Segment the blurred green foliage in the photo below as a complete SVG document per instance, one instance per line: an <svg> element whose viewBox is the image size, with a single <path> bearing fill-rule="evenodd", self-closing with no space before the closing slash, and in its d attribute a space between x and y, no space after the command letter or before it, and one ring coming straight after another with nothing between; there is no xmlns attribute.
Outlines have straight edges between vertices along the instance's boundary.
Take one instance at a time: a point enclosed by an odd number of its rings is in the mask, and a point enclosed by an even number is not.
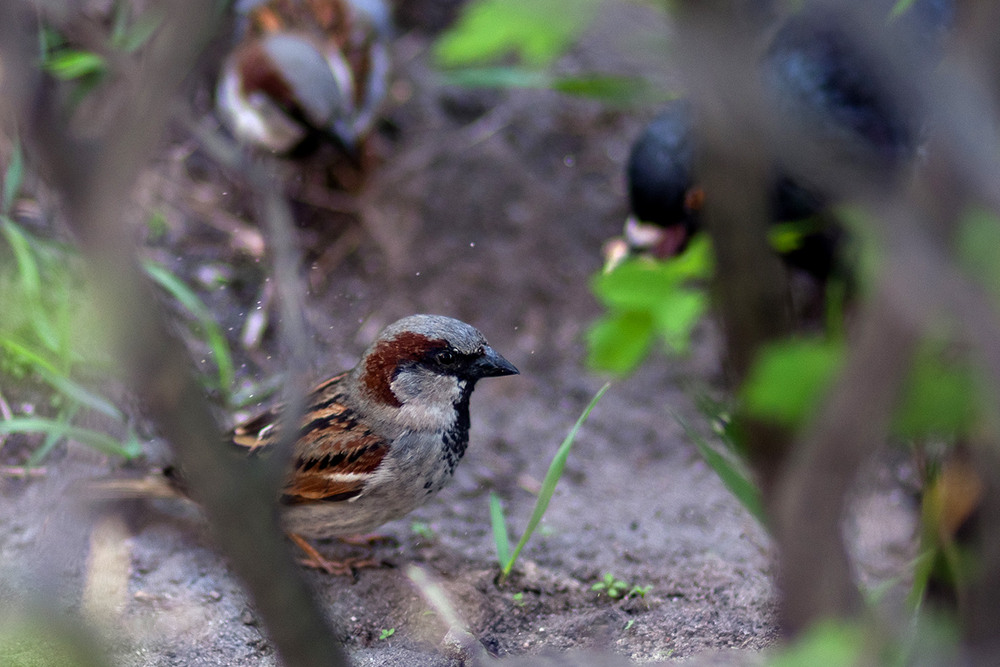
<svg viewBox="0 0 1000 667"><path fill-rule="evenodd" d="M819 664L825 667L851 667L859 665L899 666L919 664L934 665L961 664L958 648L958 635L953 620L945 616L922 613L916 615L911 623L900 626L889 625L873 617L854 621L839 621L829 620L818 623L792 642L767 651L764 663L768 667L812 667Z"/></svg>
<svg viewBox="0 0 1000 667"><path fill-rule="evenodd" d="M71 84L72 88L68 99L71 107L106 80L118 61L136 52L146 44L162 22L162 10L150 9L138 16L133 16L133 3L126 0L115 0L111 25L105 42L98 47L101 52L80 48L51 27L43 27L39 34L40 61L42 69L56 79Z"/></svg>
<svg viewBox="0 0 1000 667"><path fill-rule="evenodd" d="M854 624L826 622L811 628L793 644L786 647L768 661L769 667L802 667L814 665L823 665L827 667L850 667L865 663L867 638L866 630L858 625Z"/></svg>
<svg viewBox="0 0 1000 667"><path fill-rule="evenodd" d="M549 65L575 43L590 25L596 15L601 0L476 0L467 5L455 25L437 41L434 50L438 63L446 67L480 65L509 54L515 54L527 67L539 68Z"/></svg>
<svg viewBox="0 0 1000 667"><path fill-rule="evenodd" d="M748 413L764 420L795 429L805 426L815 414L842 367L846 354L844 341L812 338L783 341L770 345L761 351L741 390L741 398ZM904 440L923 438L954 438L968 435L975 428L981 413L982 388L967 359L950 358L945 340L929 340L921 347L904 382L903 392L892 420L892 432Z"/></svg>
<svg viewBox="0 0 1000 667"><path fill-rule="evenodd" d="M31 433L42 435L43 439L27 461L28 466L40 463L59 442L69 437L109 454L132 457L139 453L140 447L125 415L92 385L92 377L108 371L109 365L95 336L84 335L90 324L97 331L91 300L83 284L81 261L67 245L36 237L14 221L12 215L24 181L24 161L20 148L15 145L11 159L4 172L0 218L0 291L4 296L4 308L0 310L0 376L16 381L30 379L50 387L46 405L36 406L28 414L9 414L0 424L0 434ZM84 411L92 411L123 425L126 435L121 439L74 424Z"/></svg>
<svg viewBox="0 0 1000 667"><path fill-rule="evenodd" d="M683 353L690 349L692 331L707 311L709 300L708 293L704 286L713 269L713 260L709 242L705 234L695 239L684 253L668 261L656 262L640 259L627 261L609 272L596 275L592 282L592 290L608 311L588 331L588 362L592 367L618 374L626 374L635 369L645 358L656 340L661 340L672 352Z"/></svg>
<svg viewBox="0 0 1000 667"><path fill-rule="evenodd" d="M573 75L556 72L557 60L583 38L596 17L603 0L472 0L464 8L458 20L434 44L434 57L449 84L472 87L551 89L565 94L601 100L610 104L635 104L669 99L669 95L651 87L640 77L595 72Z"/></svg>
<svg viewBox="0 0 1000 667"><path fill-rule="evenodd" d="M750 414L785 426L800 427L815 413L843 362L846 350L843 341L830 341L823 339L796 339L775 343L761 350L742 388L742 400Z"/></svg>
<svg viewBox="0 0 1000 667"><path fill-rule="evenodd" d="M997 248L1000 248L1000 219L995 215L981 208L973 208L966 215L960 226L956 242L958 257L963 268L971 278L980 282L1000 305L1000 262L997 257Z"/></svg>
<svg viewBox="0 0 1000 667"><path fill-rule="evenodd" d="M4 296L4 307L0 311L0 384L11 398L11 387L42 383L48 390L16 393L24 411L5 415L0 424L0 435L31 434L42 437L25 464L39 465L58 444L69 438L107 454L131 458L141 453L141 446L128 416L97 388L114 374L114 363L102 342L108 335L99 319L85 279L83 262L73 247L34 235L14 220L14 208L23 187L25 167L22 152L16 145L4 173L0 206L0 291ZM226 339L203 301L179 278L155 263L145 262L145 271L192 319L192 331L210 352L217 371L214 376L205 378L205 384L228 399L233 382L233 362ZM78 425L89 413L101 415L118 436Z"/></svg>

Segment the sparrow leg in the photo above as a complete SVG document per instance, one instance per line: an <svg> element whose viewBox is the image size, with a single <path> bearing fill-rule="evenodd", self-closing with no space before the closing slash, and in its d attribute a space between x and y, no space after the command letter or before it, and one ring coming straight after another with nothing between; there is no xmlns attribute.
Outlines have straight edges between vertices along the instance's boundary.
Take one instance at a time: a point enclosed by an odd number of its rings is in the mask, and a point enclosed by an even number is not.
<svg viewBox="0 0 1000 667"><path fill-rule="evenodd" d="M289 538L305 553L306 557L298 562L307 567L323 570L331 575L349 575L356 569L367 567L374 567L378 564L373 558L357 559L350 559L342 561L332 561L325 558L307 541L302 537L294 533L288 533Z"/></svg>
<svg viewBox="0 0 1000 667"><path fill-rule="evenodd" d="M365 534L352 535L337 537L342 542L352 546L367 547L371 548L380 543L391 544L396 544L395 538L387 535L376 533L367 533Z"/></svg>

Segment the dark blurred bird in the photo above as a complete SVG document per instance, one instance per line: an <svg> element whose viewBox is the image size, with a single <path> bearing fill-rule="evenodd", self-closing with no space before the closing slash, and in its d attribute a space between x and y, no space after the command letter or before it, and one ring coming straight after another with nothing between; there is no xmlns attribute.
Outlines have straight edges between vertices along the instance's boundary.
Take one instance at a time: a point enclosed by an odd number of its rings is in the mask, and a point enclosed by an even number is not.
<svg viewBox="0 0 1000 667"><path fill-rule="evenodd" d="M613 264L629 255L643 254L662 259L680 254L701 227L700 213L706 195L695 176L695 145L693 110L688 100L676 100L648 125L633 145L627 168L627 176L631 213L622 238L609 244L607 251L609 264ZM836 248L840 242L843 230L820 220L810 220L824 210L826 199L820 191L804 188L776 171L770 195L770 214L774 223L798 222L809 231L798 236L793 246L782 249L782 256L789 265L804 270L820 280L827 278L834 269Z"/></svg>
<svg viewBox="0 0 1000 667"><path fill-rule="evenodd" d="M373 124L386 93L389 64L387 45L391 30L390 10L383 0L243 0L235 7L240 21L238 43L226 59L217 85L216 104L221 118L238 140L273 152L288 153L310 148L323 140L331 140L352 156Z"/></svg>
<svg viewBox="0 0 1000 667"><path fill-rule="evenodd" d="M847 165L873 178L889 180L905 174L921 144L923 120L918 96L909 81L899 82L888 75L876 47L899 52L911 67L930 67L938 61L943 39L955 13L951 0L918 0L905 13L890 20L871 35L831 8L818 3L809 4L779 26L760 63L761 85L776 120L774 125L818 148L816 177L807 175L801 165L773 164L769 198L771 219L776 223L795 222L803 229L793 244L780 249L786 264L805 271L822 282L836 270L845 232L823 218L833 193L821 181L830 164ZM664 258L680 253L700 227L700 210L706 196L695 174L696 140L694 133L694 111L689 101L673 101L647 126L633 145L626 170L632 215L622 238L607 246L609 265L635 253Z"/></svg>

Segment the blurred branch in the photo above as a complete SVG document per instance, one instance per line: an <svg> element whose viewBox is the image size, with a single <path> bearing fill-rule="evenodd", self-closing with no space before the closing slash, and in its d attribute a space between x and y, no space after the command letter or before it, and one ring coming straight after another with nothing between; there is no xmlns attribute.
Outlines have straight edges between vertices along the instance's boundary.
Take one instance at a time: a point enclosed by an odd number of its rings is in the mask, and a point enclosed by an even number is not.
<svg viewBox="0 0 1000 667"><path fill-rule="evenodd" d="M156 306L155 296L137 266L131 226L122 214L136 177L162 136L177 91L216 29L219 10L209 2L175 0L163 3L164 21L140 55L133 71L91 94L104 94L105 121L90 126L68 123L51 80L38 89L31 114L21 119L35 145L34 157L63 196L68 221L90 261L90 270L101 299L109 329L134 392L144 400L149 418L172 444L195 498L201 503L217 539L235 571L245 583L285 664L314 665L345 664L344 655L324 623L323 615L304 584L280 536L275 501L284 461L277 457L269 470L234 465L226 449L218 445L219 429L207 407L207 400L193 376L190 360ZM286 239L278 269L283 281L295 273L293 260L289 261L288 229L277 229L287 217L276 195L268 201L267 219L276 221L275 237ZM4 72L32 71L35 54L21 42L3 42ZM0 10L0 25L21 27L29 36L39 29L24 19L33 13L24 3L6 2ZM305 336L293 323L302 311L290 312L297 301L289 299L285 323L298 344Z"/></svg>
<svg viewBox="0 0 1000 667"><path fill-rule="evenodd" d="M677 48L697 113L696 122L701 150L698 166L706 191L713 193L705 202L705 217L716 257L715 294L717 307L725 330L727 363L734 386L741 383L761 346L790 333L792 323L785 272L767 240L768 213L767 184L771 154L765 142L763 108L757 74L758 8L754 2L692 0L681 4L678 14ZM766 505L769 501L789 442L788 434L742 415L739 424L751 462L760 479Z"/></svg>
<svg viewBox="0 0 1000 667"><path fill-rule="evenodd" d="M820 414L790 457L776 504L775 531L781 554L779 585L782 595L781 624L784 631L794 633L829 615L848 616L861 610L861 598L853 580L841 533L842 514L847 493L865 459L885 442L892 412L918 340L916 327L899 313L895 290L901 276L889 269L861 318L858 334L851 348L845 368Z"/></svg>

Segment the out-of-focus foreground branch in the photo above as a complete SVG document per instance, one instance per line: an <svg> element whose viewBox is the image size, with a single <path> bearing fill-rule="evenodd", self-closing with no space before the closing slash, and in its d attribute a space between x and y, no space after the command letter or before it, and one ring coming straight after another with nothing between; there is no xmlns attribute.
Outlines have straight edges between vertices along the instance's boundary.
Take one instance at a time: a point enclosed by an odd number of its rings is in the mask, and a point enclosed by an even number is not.
<svg viewBox="0 0 1000 667"><path fill-rule="evenodd" d="M716 274L713 289L728 344L727 365L731 382L737 386L744 379L760 346L790 334L792 323L784 271L768 242L768 206L766 181L769 156L764 134L758 131L762 106L755 72L754 41L760 28L755 3L711 2L692 2L679 12L678 50L684 70L697 72L689 78L692 99L698 110L696 125L701 151L697 164L707 192L713 193L705 201L705 216L716 258ZM748 416L739 416L740 428L745 437L751 461L761 481L765 505L771 505L770 493L789 445L787 434ZM729 20L718 20L719 13L729 14Z"/></svg>
<svg viewBox="0 0 1000 667"><path fill-rule="evenodd" d="M284 663L314 665L346 664L343 654L326 625L322 613L305 586L280 535L275 505L282 461L261 470L235 465L217 441L221 430L210 413L204 392L194 379L190 359L157 307L153 292L138 267L132 224L124 216L135 179L160 139L182 83L195 67L199 56L219 26L220 10L214 3L197 0L166 0L160 4L163 20L149 42L115 79L99 91L102 119L81 129L78 117L71 125L53 83L36 77L35 8L23 2L0 2L4 87L13 82L37 82L38 86L21 85L27 95L10 105L20 107L19 130L26 136L30 156L62 197L67 220L85 253L107 327L131 388L142 400L148 417L172 445L194 497L200 502L218 543L238 576L243 580ZM52 20L73 21L72 11L64 7Z"/></svg>

